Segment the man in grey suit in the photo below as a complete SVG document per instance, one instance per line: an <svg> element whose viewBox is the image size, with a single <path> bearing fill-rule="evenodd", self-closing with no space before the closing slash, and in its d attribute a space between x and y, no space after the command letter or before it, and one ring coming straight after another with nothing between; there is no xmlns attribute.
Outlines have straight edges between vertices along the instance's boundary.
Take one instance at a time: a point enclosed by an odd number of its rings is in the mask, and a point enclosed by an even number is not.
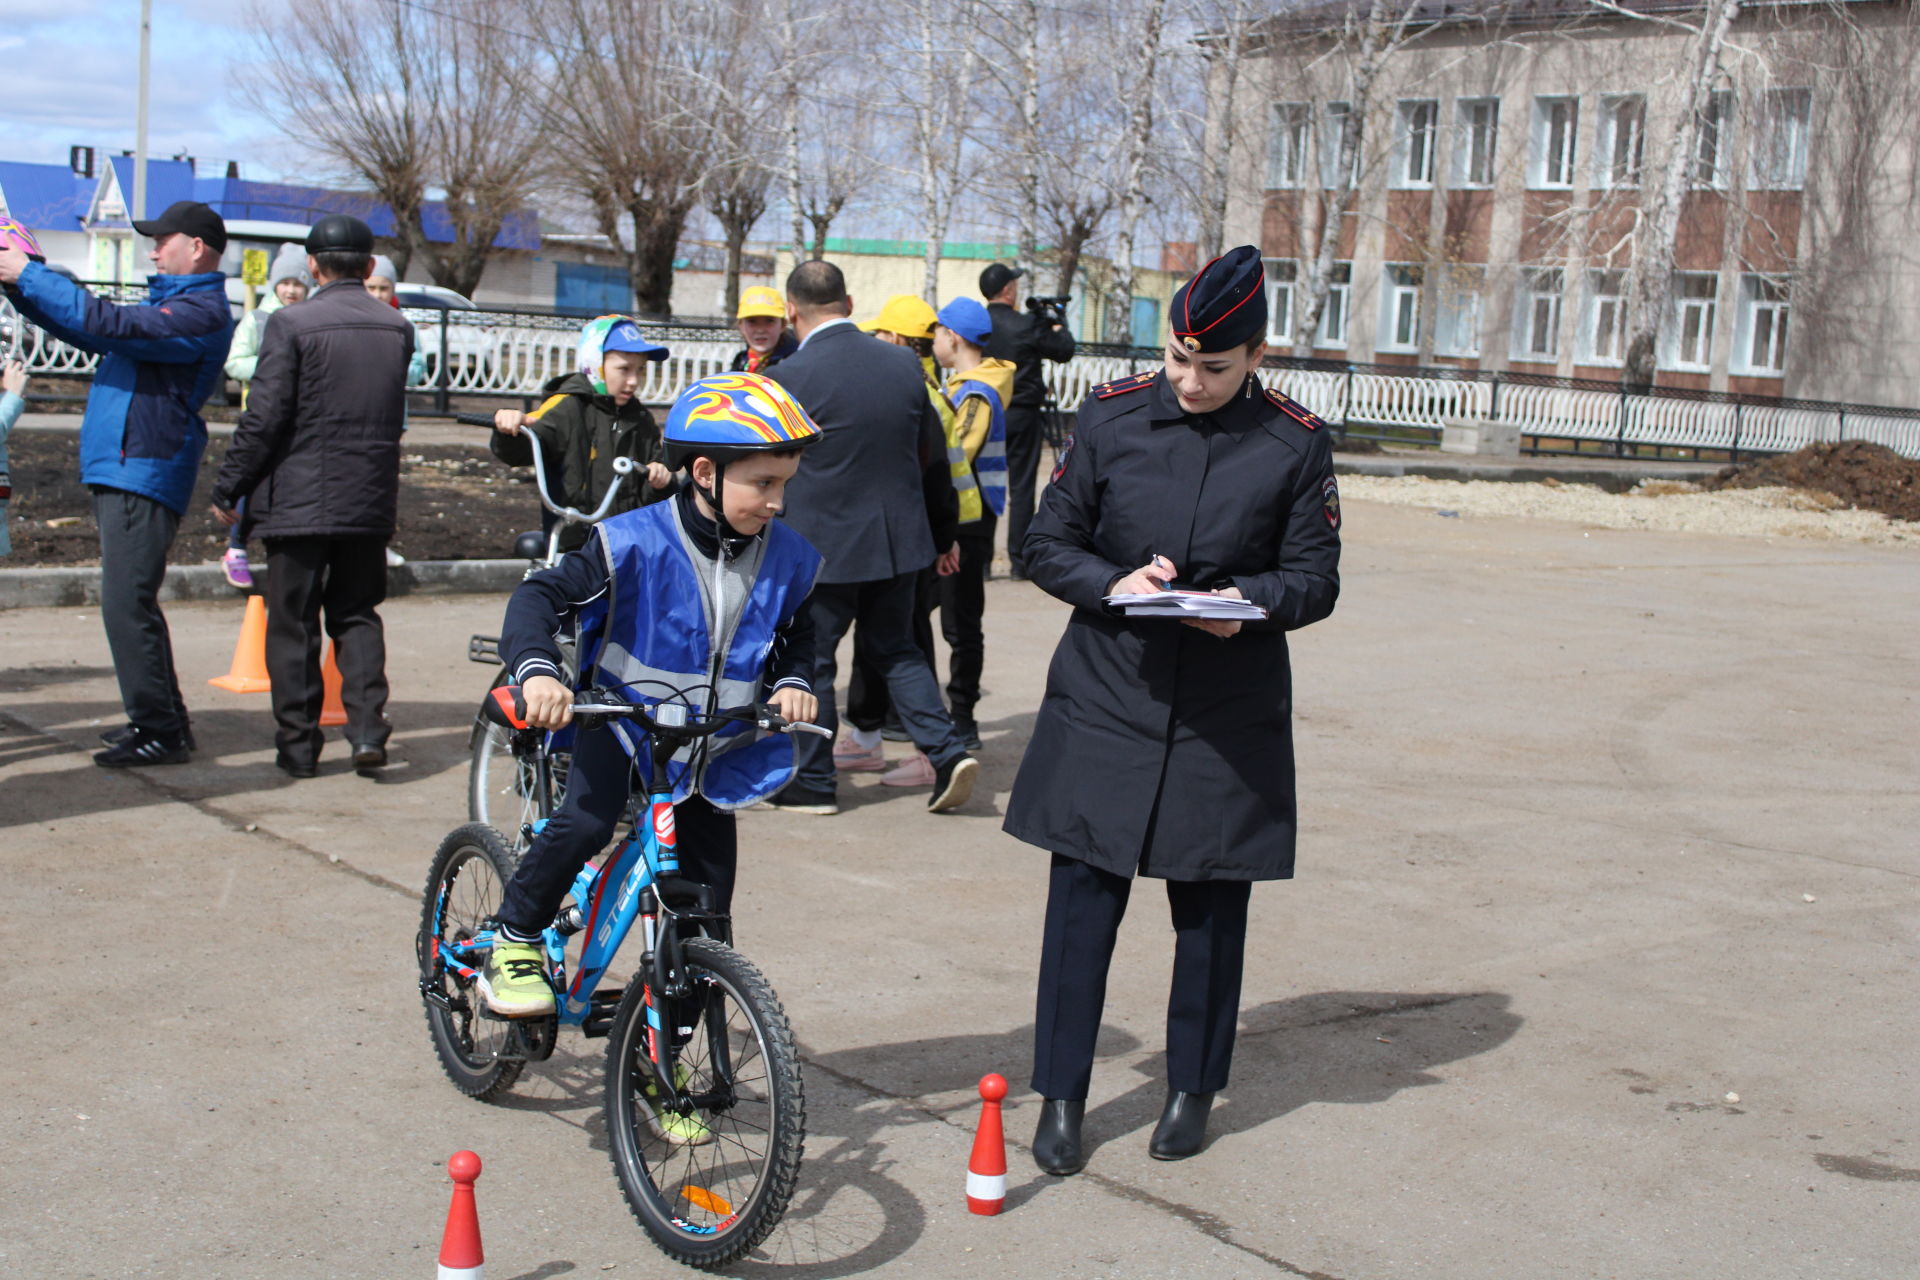
<svg viewBox="0 0 1920 1280"><path fill-rule="evenodd" d="M916 576L936 560L922 480L925 462L945 456L944 434L926 391L923 370L911 351L882 342L859 330L849 319L852 307L840 269L822 260L796 266L786 282L787 311L801 347L766 374L792 393L825 435L803 454L799 471L787 487L784 516L826 559L809 602L816 643L812 685L820 699L819 723L837 729L834 689L837 646L854 624L883 674L903 726L935 770L930 812L948 812L968 799L977 769L943 704L935 675L911 634ZM829 744L819 738L797 738L798 771L794 781L770 802L774 808L821 814L837 813L836 778Z"/></svg>

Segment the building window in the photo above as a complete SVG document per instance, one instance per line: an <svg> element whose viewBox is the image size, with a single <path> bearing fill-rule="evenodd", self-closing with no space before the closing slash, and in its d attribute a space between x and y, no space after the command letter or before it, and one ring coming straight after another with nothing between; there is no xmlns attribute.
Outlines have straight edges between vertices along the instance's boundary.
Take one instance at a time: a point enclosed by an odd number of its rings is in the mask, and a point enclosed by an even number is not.
<svg viewBox="0 0 1920 1280"><path fill-rule="evenodd" d="M1411 100L1398 103L1394 186L1412 188L1424 188L1433 185L1438 116L1438 103L1430 100Z"/></svg>
<svg viewBox="0 0 1920 1280"><path fill-rule="evenodd" d="M1345 125L1351 113L1350 104L1345 102L1329 102L1325 109L1321 142L1322 185L1330 190L1341 186L1341 155ZM1346 157L1347 178L1349 186L1358 186L1360 138L1356 130L1352 153Z"/></svg>
<svg viewBox="0 0 1920 1280"><path fill-rule="evenodd" d="M1420 344L1420 301L1424 278L1424 268L1413 264L1389 264L1384 271L1382 281L1382 304L1379 349L1389 351L1417 351Z"/></svg>
<svg viewBox="0 0 1920 1280"><path fill-rule="evenodd" d="M1490 98L1458 100L1456 107L1456 138L1453 168L1454 185L1464 187L1488 187L1494 183L1500 101Z"/></svg>
<svg viewBox="0 0 1920 1280"><path fill-rule="evenodd" d="M1807 89L1765 90L1760 97L1753 140L1753 186L1757 189L1798 189L1804 185L1807 164L1811 115L1811 91Z"/></svg>
<svg viewBox="0 0 1920 1280"><path fill-rule="evenodd" d="M1534 102L1533 153L1531 168L1531 185L1537 188L1565 188L1573 186L1577 146L1578 100L1571 97L1535 97Z"/></svg>
<svg viewBox="0 0 1920 1280"><path fill-rule="evenodd" d="M1639 94L1602 97L1596 155L1596 185L1602 187L1635 187L1641 183L1644 146L1645 97Z"/></svg>
<svg viewBox="0 0 1920 1280"><path fill-rule="evenodd" d="M1789 285L1784 278L1758 275L1746 275L1741 278L1739 329L1735 344L1743 365L1740 371L1752 374L1777 376L1784 375L1789 315Z"/></svg>
<svg viewBox="0 0 1920 1280"><path fill-rule="evenodd" d="M1268 306L1267 338L1270 343L1291 345L1294 325L1295 291L1298 271L1296 262L1289 259L1265 259L1264 264Z"/></svg>
<svg viewBox="0 0 1920 1280"><path fill-rule="evenodd" d="M1675 273L1673 288L1674 322L1672 336L1671 363L1675 368L1698 371L1711 370L1712 346L1716 315L1718 278L1713 273Z"/></svg>
<svg viewBox="0 0 1920 1280"><path fill-rule="evenodd" d="M1302 186L1307 164L1311 107L1304 103L1274 103L1272 110L1272 130L1268 155L1267 188L1272 189L1297 188Z"/></svg>
<svg viewBox="0 0 1920 1280"><path fill-rule="evenodd" d="M1694 185L1700 187L1725 187L1728 183L1728 164L1730 153L1733 96L1730 91L1715 91L1710 94L1698 122L1695 143L1695 156L1692 179Z"/></svg>
<svg viewBox="0 0 1920 1280"><path fill-rule="evenodd" d="M1337 262L1332 265L1328 291L1318 323L1315 343L1316 347L1342 349L1346 347L1351 284L1351 262Z"/></svg>
<svg viewBox="0 0 1920 1280"><path fill-rule="evenodd" d="M1516 300L1512 350L1513 359L1532 361L1556 361L1558 354L1558 339L1563 283L1562 271L1557 268L1523 268Z"/></svg>
<svg viewBox="0 0 1920 1280"><path fill-rule="evenodd" d="M1625 272L1618 270L1595 270L1587 273L1587 289L1581 321L1579 358L1586 363L1615 365L1623 363L1625 316Z"/></svg>
<svg viewBox="0 0 1920 1280"><path fill-rule="evenodd" d="M1435 350L1438 354L1462 357L1478 357L1480 350L1481 302L1485 276L1484 267L1456 265L1445 267L1439 281L1440 288L1436 304L1435 333Z"/></svg>

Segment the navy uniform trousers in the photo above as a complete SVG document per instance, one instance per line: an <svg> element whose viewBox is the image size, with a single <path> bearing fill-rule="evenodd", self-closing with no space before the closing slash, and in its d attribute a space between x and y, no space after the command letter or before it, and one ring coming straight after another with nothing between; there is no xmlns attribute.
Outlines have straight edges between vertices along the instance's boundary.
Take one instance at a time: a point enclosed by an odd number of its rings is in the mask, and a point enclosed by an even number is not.
<svg viewBox="0 0 1920 1280"><path fill-rule="evenodd" d="M1081 1100L1087 1098L1112 953L1133 880L1054 852L1037 995L1034 1068L1030 1086L1043 1098ZM1236 1034L1251 882L1242 880L1165 881L1176 942L1166 1020L1168 1088L1189 1093L1212 1093L1227 1085Z"/></svg>

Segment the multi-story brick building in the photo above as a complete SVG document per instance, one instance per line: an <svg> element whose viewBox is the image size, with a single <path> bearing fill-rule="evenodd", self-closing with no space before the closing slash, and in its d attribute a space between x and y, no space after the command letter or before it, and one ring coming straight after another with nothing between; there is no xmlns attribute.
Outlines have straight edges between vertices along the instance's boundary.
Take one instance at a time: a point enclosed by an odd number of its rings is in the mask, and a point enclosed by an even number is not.
<svg viewBox="0 0 1920 1280"><path fill-rule="evenodd" d="M1589 0L1539 0L1492 6L1466 1L1425 7L1381 62L1363 118L1351 194L1338 217L1334 277L1312 347L1317 357L1619 379L1627 334L1625 283L1685 100L1700 6L1665 0L1623 0L1632 14ZM1898 405L1920 405L1920 261L1914 229L1920 210L1920 37L1908 1L1748 4L1735 21L1693 141L1657 355L1660 385ZM1289 349L1336 188L1340 129L1353 100L1361 1L1290 9L1262 24L1241 69L1232 107L1238 130L1228 234L1260 243L1269 260L1273 341Z"/></svg>

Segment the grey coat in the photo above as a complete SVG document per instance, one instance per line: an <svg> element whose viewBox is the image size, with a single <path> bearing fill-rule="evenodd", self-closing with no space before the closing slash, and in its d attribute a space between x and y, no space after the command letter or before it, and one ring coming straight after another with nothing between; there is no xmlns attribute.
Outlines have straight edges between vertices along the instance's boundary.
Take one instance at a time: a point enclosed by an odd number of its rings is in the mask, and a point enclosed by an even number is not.
<svg viewBox="0 0 1920 1280"><path fill-rule="evenodd" d="M944 456L944 433L927 393L923 368L911 351L876 339L848 323L819 331L766 375L790 391L822 431L824 438L804 451L798 473L787 487L785 519L826 558L818 581L825 584L877 581L915 572L932 564L936 555L923 486L923 459Z"/></svg>

